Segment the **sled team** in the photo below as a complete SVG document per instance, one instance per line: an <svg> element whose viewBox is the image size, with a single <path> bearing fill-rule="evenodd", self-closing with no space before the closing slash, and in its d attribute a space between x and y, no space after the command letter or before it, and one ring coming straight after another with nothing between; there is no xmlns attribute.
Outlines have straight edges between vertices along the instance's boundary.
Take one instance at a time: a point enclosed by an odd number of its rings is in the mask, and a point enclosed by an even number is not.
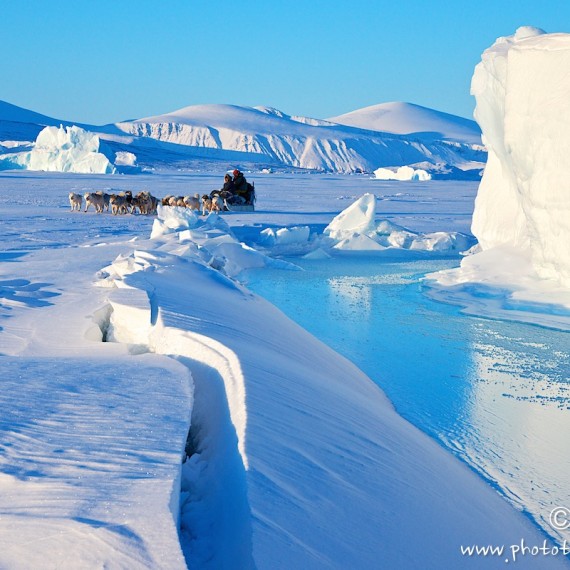
<svg viewBox="0 0 570 570"><path fill-rule="evenodd" d="M247 181L242 173L237 169L232 172L233 177L229 173L225 175L223 187L201 197L197 193L193 196L173 196L169 195L161 199L162 206L172 206L183 207L202 212L203 215L212 212L228 210L233 205L248 205L253 206L255 199L255 187ZM87 192L83 195L72 192L68 193L71 210L81 211L83 201L85 201L85 213L92 204L97 213L111 210L114 215L131 213L152 214L157 214L158 199L145 190L134 195L129 191L112 194L99 191L95 192Z"/></svg>

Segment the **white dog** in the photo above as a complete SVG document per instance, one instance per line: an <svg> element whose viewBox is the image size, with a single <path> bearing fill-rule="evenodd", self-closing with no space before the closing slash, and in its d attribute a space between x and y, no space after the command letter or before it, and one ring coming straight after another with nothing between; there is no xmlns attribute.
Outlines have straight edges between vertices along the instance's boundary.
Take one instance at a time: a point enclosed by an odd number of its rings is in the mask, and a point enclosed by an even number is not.
<svg viewBox="0 0 570 570"><path fill-rule="evenodd" d="M90 192L84 194L85 204L85 213L91 204L93 205L97 213L102 213L105 205L104 197L100 194L96 193L88 193Z"/></svg>
<svg viewBox="0 0 570 570"><path fill-rule="evenodd" d="M98 191L95 193L102 196L104 200L104 209L107 211L109 211L110 207L110 194L106 193L102 191Z"/></svg>
<svg viewBox="0 0 570 570"><path fill-rule="evenodd" d="M201 207L201 204L199 194L195 194L194 196L185 196L184 198L184 202L187 208L194 210L199 211Z"/></svg>
<svg viewBox="0 0 570 570"><path fill-rule="evenodd" d="M211 198L207 194L203 195L201 199L202 205L202 215L207 215L205 214L211 212L212 206L212 202Z"/></svg>
<svg viewBox="0 0 570 570"><path fill-rule="evenodd" d="M211 213L213 211L220 212L224 210L224 202L222 198L218 195L214 195L211 199L211 204L210 209Z"/></svg>
<svg viewBox="0 0 570 570"><path fill-rule="evenodd" d="M77 211L81 211L83 199L83 197L79 194L70 191L69 196L69 200L71 208L72 211L77 210Z"/></svg>

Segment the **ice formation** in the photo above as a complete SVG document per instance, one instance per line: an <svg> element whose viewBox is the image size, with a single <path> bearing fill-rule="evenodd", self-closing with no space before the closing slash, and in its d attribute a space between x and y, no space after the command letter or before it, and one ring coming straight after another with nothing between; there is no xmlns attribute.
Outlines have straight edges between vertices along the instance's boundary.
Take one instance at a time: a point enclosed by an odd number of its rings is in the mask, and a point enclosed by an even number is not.
<svg viewBox="0 0 570 570"><path fill-rule="evenodd" d="M96 173L107 174L115 172L115 168L111 162L111 153L102 146L98 136L77 126L65 127L55 127L47 126L38 135L33 149L29 151L4 155L0 155L0 170L7 169L24 169L38 171L49 171L96 174Z"/></svg>
<svg viewBox="0 0 570 570"><path fill-rule="evenodd" d="M404 181L415 180L424 181L431 180L431 174L425 170L421 169L415 169L410 166L403 166L399 167L382 167L375 170L374 173L375 178L381 180L397 180Z"/></svg>
<svg viewBox="0 0 570 570"><path fill-rule="evenodd" d="M570 77L562 71L570 68L570 34L548 34L536 28L522 27L512 36L500 38L482 54L482 60L475 68L471 90L476 99L475 116L481 127L488 150L488 161L476 200L472 228L483 250L497 248L512 249L528 258L539 278L555 280L568 288L570 284L570 190L568 183L570 176L570 100L568 96Z"/></svg>
<svg viewBox="0 0 570 570"><path fill-rule="evenodd" d="M456 232L437 232L425 234L413 232L387 220L375 221L376 209L376 197L371 194L365 194L336 216L325 229L323 235L329 246L334 250L357 251L381 251L389 248L394 249L404 249L420 251L431 251L443 253L460 252L472 246L472 240L469 236ZM315 245L321 245L316 240Z"/></svg>

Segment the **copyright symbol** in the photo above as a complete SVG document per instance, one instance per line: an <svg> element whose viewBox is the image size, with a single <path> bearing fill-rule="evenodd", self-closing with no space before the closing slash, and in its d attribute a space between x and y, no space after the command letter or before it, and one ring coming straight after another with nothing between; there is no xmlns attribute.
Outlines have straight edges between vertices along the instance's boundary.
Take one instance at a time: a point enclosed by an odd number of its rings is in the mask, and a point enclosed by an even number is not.
<svg viewBox="0 0 570 570"><path fill-rule="evenodd" d="M565 507L555 507L551 512L549 518L550 525L557 530L565 530L570 528L570 509Z"/></svg>

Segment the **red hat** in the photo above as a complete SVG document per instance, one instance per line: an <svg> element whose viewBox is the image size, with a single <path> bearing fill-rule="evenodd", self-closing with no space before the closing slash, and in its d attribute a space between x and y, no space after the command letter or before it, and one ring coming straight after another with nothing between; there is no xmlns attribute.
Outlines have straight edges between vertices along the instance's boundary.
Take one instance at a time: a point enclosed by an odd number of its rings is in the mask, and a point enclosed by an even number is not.
<svg viewBox="0 0 570 570"><path fill-rule="evenodd" d="M236 176L240 174L240 171L236 169L234 170L233 171L233 175Z"/></svg>

